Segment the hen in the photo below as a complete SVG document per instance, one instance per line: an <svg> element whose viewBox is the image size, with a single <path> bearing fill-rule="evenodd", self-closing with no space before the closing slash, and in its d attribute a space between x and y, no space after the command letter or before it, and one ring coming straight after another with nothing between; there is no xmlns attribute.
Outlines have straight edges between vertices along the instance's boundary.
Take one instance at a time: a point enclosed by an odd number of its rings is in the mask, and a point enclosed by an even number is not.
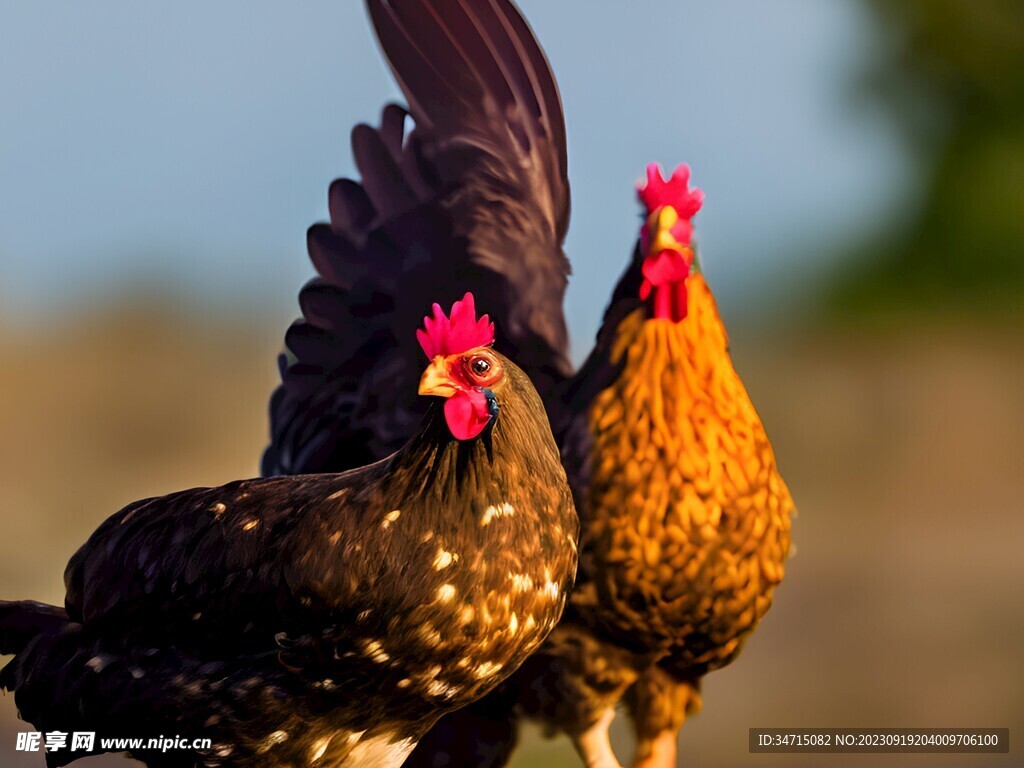
<svg viewBox="0 0 1024 768"><path fill-rule="evenodd" d="M526 713L569 735L589 766L617 766L606 732L618 702L627 703L637 730L639 765L675 765L677 733L687 713L697 711L703 674L729 663L767 610L787 557L792 504L763 427L732 364L717 306L695 260L691 220L703 202L683 167L666 183L653 168L640 194L646 212L639 243L614 292L593 352L577 372L570 369L562 303L569 268L562 249L569 209L564 122L555 80L527 23L508 0L366 0L378 39L407 100L415 127L406 136L404 108L387 106L379 130L359 125L351 137L361 181L340 180L331 187L331 222L310 230L310 254L320 276L301 293L304 316L287 340L296 359L284 362L282 384L271 405L272 441L265 455L265 472L319 471L382 455L406 435L416 409L401 386L412 359L393 333L407 308L422 305L424 293L473 291L487 297L499 330L498 347L520 359L544 399L583 523L580 576L565 617L538 653L493 694L443 719L419 745L407 765L501 765L515 744L515 716ZM356 387L360 355L346 343L344 329L353 323L373 323L376 354L386 349L391 389ZM352 456L337 425L353 421L364 424L372 454Z"/></svg>
<svg viewBox="0 0 1024 768"><path fill-rule="evenodd" d="M128 737L142 740L130 753L153 766L397 766L439 715L479 698L512 672L535 649L558 619L575 571L578 518L540 398L521 369L490 347L494 331L486 316L477 321L471 294L444 315L438 304L417 337L431 361L420 381L419 394L445 398L429 408L417 433L392 456L345 473L254 479L135 502L106 520L71 560L66 571L66 609L29 602L0 602L0 652L16 654L0 675L0 684L15 693L21 716L42 731L96 731L98 739ZM210 738L211 748L179 753L147 749L147 739L177 736ZM48 751L48 765L64 765L86 752Z"/></svg>

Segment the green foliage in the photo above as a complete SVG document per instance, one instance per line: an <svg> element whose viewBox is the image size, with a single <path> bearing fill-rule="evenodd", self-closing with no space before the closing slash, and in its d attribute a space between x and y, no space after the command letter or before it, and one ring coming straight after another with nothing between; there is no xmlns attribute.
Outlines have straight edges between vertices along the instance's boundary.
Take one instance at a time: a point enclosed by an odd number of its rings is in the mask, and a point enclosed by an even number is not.
<svg viewBox="0 0 1024 768"><path fill-rule="evenodd" d="M840 314L878 310L949 311L1000 315L1019 312L1024 296L1024 4L1016 0L920 0L914 3L867 0L878 24L883 54L874 61L867 83L870 92L900 128L909 148L924 169L923 182L896 232L877 232L859 251L829 292L829 306Z"/></svg>

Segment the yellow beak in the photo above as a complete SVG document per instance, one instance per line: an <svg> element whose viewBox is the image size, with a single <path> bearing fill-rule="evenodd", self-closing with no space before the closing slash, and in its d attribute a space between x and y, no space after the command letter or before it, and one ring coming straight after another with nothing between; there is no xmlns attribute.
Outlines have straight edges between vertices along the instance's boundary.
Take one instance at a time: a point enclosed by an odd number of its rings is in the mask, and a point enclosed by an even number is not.
<svg viewBox="0 0 1024 768"><path fill-rule="evenodd" d="M682 246L671 233L671 229L678 221L678 214L672 206L664 206L654 210L648 220L648 227L651 234L649 253L656 254L666 250L682 251Z"/></svg>
<svg viewBox="0 0 1024 768"><path fill-rule="evenodd" d="M453 384L449 369L448 359L438 354L424 372L421 378L418 391L420 395L430 396L451 397L460 390Z"/></svg>

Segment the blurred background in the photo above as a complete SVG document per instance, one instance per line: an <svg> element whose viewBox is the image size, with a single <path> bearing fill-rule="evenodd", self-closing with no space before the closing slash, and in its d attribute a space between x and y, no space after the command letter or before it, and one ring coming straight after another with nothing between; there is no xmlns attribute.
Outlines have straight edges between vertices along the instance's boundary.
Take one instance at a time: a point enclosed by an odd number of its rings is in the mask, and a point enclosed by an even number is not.
<svg viewBox="0 0 1024 768"><path fill-rule="evenodd" d="M686 765L862 765L865 757L748 755L747 728L772 726L1011 727L1011 754L941 758L946 765L1024 766L1024 285L1024 3L1007 0L906 2L786 0L708 4L655 0L624 4L520 0L560 81L568 125L574 214L567 248L575 266L567 306L577 361L584 356L639 226L632 186L648 161L688 162L708 201L696 220L701 259L731 333L734 358L768 429L801 513L793 532L798 549L769 616L737 662L706 680L705 712L683 728ZM257 2L142 4L127 0L0 2L0 596L61 602L63 565L100 521L132 499L256 474L283 331L297 312L296 292L312 273L303 246L306 227L327 217L326 190L332 178L353 173L347 135L354 122L376 121L384 101L397 98L359 2L314 0L295 6ZM9 695L0 698L0 764L41 767L43 756L14 752L15 732L24 729ZM546 741L531 730L515 765L577 765L566 740ZM934 756L873 755L871 765L933 765ZM121 757L88 760L95 767L123 765Z"/></svg>

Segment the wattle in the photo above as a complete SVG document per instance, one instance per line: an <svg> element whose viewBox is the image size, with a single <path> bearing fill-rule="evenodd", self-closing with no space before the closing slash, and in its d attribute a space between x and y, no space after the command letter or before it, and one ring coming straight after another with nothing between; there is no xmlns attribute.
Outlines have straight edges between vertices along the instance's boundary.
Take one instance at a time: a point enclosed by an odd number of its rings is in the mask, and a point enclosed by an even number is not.
<svg viewBox="0 0 1024 768"><path fill-rule="evenodd" d="M690 274L690 266L679 252L672 250L664 250L653 256L646 258L642 266L642 273L646 281L657 286L684 280Z"/></svg>
<svg viewBox="0 0 1024 768"><path fill-rule="evenodd" d="M467 391L461 391L448 398L444 405L445 418L449 429L454 437L459 440L468 440L477 437L487 425L491 418L486 397L482 391L476 389Z"/></svg>
<svg viewBox="0 0 1024 768"><path fill-rule="evenodd" d="M644 277L639 294L641 299L645 301L651 300L653 317L680 323L687 315L687 295L686 280L691 270L690 266L680 253L666 249L655 256L646 258L642 266L642 273Z"/></svg>

